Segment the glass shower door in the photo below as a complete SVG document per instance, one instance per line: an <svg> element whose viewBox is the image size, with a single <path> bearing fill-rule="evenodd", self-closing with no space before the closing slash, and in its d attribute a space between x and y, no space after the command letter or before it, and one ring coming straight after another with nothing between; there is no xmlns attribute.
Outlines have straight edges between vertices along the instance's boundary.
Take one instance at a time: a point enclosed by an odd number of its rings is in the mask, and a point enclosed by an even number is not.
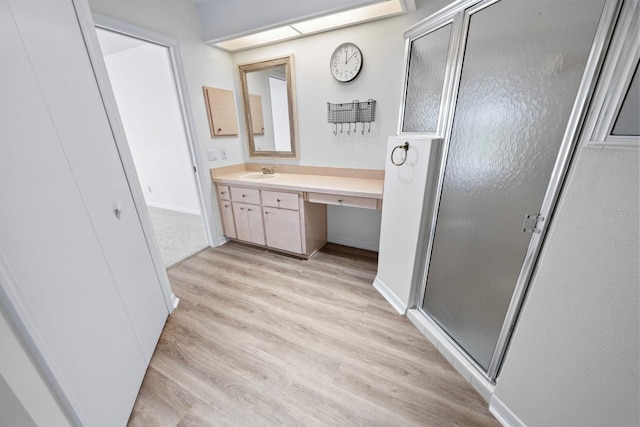
<svg viewBox="0 0 640 427"><path fill-rule="evenodd" d="M437 133L439 120L442 116L441 111L441 103L444 90L447 62L450 46L450 41L453 24L449 23L416 39L411 42L406 91L405 96L405 108L402 132L420 132Z"/></svg>
<svg viewBox="0 0 640 427"><path fill-rule="evenodd" d="M530 242L531 234L522 231L525 215L539 213L550 179L604 5L604 0L566 1L502 0L470 11L459 89L450 137L434 236L422 308L435 321L487 372Z"/></svg>

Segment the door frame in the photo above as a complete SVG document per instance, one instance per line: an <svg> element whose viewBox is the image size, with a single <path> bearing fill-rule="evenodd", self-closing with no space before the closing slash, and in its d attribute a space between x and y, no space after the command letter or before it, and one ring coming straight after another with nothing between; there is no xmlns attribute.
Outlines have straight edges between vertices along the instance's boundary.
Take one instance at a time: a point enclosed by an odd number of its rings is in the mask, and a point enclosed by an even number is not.
<svg viewBox="0 0 640 427"><path fill-rule="evenodd" d="M190 160L193 168L197 195L205 232L205 238L208 245L213 246L213 228L206 208L202 181L199 173L202 169L202 162L195 144L195 126L193 122L183 64L179 43L177 39L139 26L97 13L90 13L94 22L80 23L96 78L119 152L149 249L159 278L161 282L164 298L170 313L177 307L179 300L172 291L159 247L156 241L153 229L128 143L104 60L95 31L96 27L138 39L167 48L181 115ZM77 4L80 0L72 0Z"/></svg>
<svg viewBox="0 0 640 427"><path fill-rule="evenodd" d="M450 49L457 49L451 71L447 70L445 88L453 88L451 101L442 104L439 121L446 123L443 133L444 142L436 193L430 209L433 214L428 228L420 230L419 245L423 249L417 253L417 259L424 260L414 278L409 306L415 308L446 337L449 342L489 381L494 384L507 351L510 339L512 335L551 220L572 159L595 87L622 4L622 0L606 0L603 9L574 103L560 147L539 214L545 220L540 220L537 225L539 232L533 233L523 263L489 366L486 371L475 362L458 343L445 332L422 308L433 244L445 169L458 93L469 25L471 15L495 3L500 0L465 0L456 2L405 32L406 43L405 48L406 68L408 70L411 41L438 28L445 22L455 21L455 15L459 14L464 16L462 26L458 33L453 35ZM401 124L403 119L403 103L401 107ZM406 74L403 88L408 84Z"/></svg>

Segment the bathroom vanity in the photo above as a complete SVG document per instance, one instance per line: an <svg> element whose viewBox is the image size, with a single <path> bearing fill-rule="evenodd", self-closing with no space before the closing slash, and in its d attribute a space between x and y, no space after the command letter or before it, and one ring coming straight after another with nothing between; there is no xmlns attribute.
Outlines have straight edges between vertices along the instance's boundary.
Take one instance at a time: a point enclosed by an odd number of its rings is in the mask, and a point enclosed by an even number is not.
<svg viewBox="0 0 640 427"><path fill-rule="evenodd" d="M260 171L244 170L218 175L212 170L212 179L215 185L225 237L284 252L305 258L309 258L327 242L327 205L347 206L368 209L381 209L383 181L380 171L355 170L330 170L340 175L322 175L284 172L264 173Z"/></svg>

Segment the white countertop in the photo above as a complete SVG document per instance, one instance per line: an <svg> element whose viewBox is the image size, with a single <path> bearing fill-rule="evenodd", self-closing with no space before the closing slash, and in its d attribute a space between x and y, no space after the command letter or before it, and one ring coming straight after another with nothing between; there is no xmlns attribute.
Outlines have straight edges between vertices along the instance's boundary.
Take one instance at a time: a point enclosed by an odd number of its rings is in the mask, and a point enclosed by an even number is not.
<svg viewBox="0 0 640 427"><path fill-rule="evenodd" d="M276 173L274 178L260 179L250 179L242 178L243 175L252 174L259 174L259 172L253 172L243 171L220 176L213 178L214 182L222 184L252 188L309 192L314 192L347 196L362 197L382 199L383 187L384 180L318 175L313 175L282 173Z"/></svg>

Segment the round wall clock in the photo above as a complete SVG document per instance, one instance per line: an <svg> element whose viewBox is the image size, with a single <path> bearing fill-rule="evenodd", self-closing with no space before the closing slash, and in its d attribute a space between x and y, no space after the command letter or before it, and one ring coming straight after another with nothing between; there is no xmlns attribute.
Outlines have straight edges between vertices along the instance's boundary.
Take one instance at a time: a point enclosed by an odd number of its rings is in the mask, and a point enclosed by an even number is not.
<svg viewBox="0 0 640 427"><path fill-rule="evenodd" d="M357 77L362 68L363 58L361 51L354 43L343 43L336 48L331 56L330 65L331 72L334 78L340 82L347 82L351 81Z"/></svg>

